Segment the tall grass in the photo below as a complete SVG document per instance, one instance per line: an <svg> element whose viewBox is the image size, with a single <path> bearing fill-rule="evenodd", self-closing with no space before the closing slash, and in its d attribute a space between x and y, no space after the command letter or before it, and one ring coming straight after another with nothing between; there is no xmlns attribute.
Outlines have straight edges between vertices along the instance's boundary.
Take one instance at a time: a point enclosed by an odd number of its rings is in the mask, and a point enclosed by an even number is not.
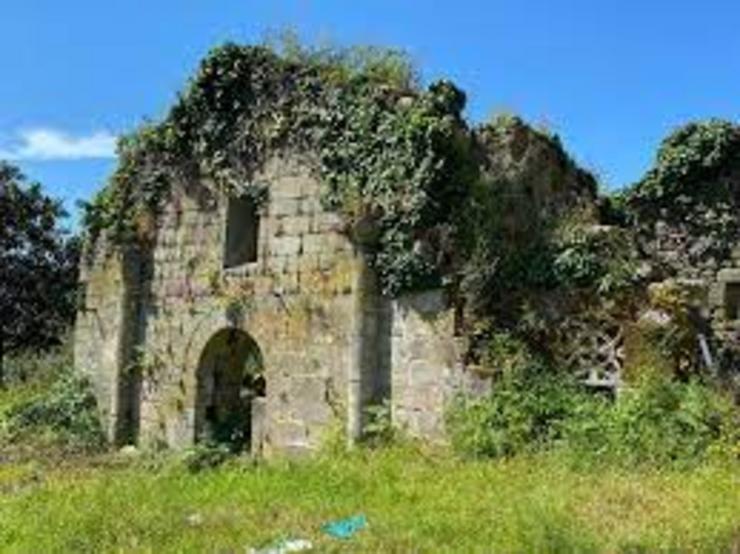
<svg viewBox="0 0 740 554"><path fill-rule="evenodd" d="M534 452L559 451L580 462L632 466L648 464L658 467L669 465L686 467L699 464L713 457L740 460L740 411L728 394L700 381L683 382L665 377L651 377L622 392L618 400L588 392L571 377L536 369L524 368L503 376L497 383L489 397L476 399L460 398L448 412L448 426L455 448L468 456L496 458Z"/></svg>
<svg viewBox="0 0 740 554"><path fill-rule="evenodd" d="M372 449L361 447L349 453L335 447L303 460L278 459L259 463L234 457L216 469L194 456L140 453L137 457L96 451L96 456L67 456L69 442L97 436L88 395L62 358L37 377L0 392L0 441L12 438L15 444L0 443L0 553L184 552L243 552L293 536L312 540L318 552L425 552L502 553L740 552L740 464L737 460L737 410L721 395L698 383L648 382L616 403L584 394L572 382L547 374L513 374L496 388L491 398L457 406L450 418L455 445L470 456L461 457L448 448L407 443ZM322 523L362 512L370 525L348 541L336 541L321 533ZM386 443L386 411L380 408L375 419L376 445ZM27 448L24 456L15 456L15 447ZM16 425L17 435L1 434Z"/></svg>
<svg viewBox="0 0 740 554"><path fill-rule="evenodd" d="M56 457L89 452L102 449L104 445L104 438L98 415L97 405L88 382L74 371L70 346L68 341L59 348L43 353L25 354L8 360L10 384L6 389L0 389L0 457L34 457L43 458L52 455Z"/></svg>
<svg viewBox="0 0 740 554"><path fill-rule="evenodd" d="M729 552L740 531L740 472L731 466L707 465L691 470L624 469L576 470L555 455L525 456L503 461L464 461L445 452L415 445L298 461L277 460L265 465L235 462L214 470L193 474L174 462L155 469L143 462L52 471L41 480L0 497L0 552L244 552L247 547L268 544L284 536L308 537L323 552ZM366 514L370 526L346 542L329 539L319 529L326 521L360 513Z"/></svg>

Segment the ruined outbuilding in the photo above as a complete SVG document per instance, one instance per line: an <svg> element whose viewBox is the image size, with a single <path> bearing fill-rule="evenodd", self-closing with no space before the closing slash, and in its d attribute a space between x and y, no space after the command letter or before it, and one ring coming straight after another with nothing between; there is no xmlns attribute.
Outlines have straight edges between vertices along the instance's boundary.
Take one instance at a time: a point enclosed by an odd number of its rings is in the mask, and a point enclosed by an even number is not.
<svg viewBox="0 0 740 554"><path fill-rule="evenodd" d="M737 344L740 298L736 173L701 175L702 180L724 179L723 202L709 206L677 189L676 197L653 196L669 189L658 178L683 185L681 173L650 173L621 206L599 199L595 179L567 156L557 137L507 116L471 131L462 117L465 95L446 80L421 91L402 79L389 82L381 64L354 75L323 61L293 62L264 49L229 45L214 51L163 123L143 129L123 143L120 167L88 215L89 240L81 274L82 294L75 335L75 364L92 381L107 434L112 442L183 448L198 443L224 443L259 454L312 450L334 429L341 429L350 442L363 437L371 406L410 435L443 440L445 409L458 393L485 394L505 366L497 356L518 352L573 371L589 386L616 388L629 353L624 337L644 318L650 284L692 281L700 297L690 314L661 314L690 326L672 368L732 366ZM714 218L715 205L722 205L727 218ZM686 227L683 206L698 226ZM708 241L702 222L709 222L713 234Z"/></svg>
<svg viewBox="0 0 740 554"><path fill-rule="evenodd" d="M317 184L300 159L278 151L254 178L269 189L269 201L258 211L247 199L213 195L198 185L180 190L161 215L150 260L141 259L136 251L107 256L102 254L84 272L85 303L77 321L76 362L93 380L111 439L122 443L136 438L143 443L183 447L200 440L224 438L250 443L253 451L314 449L332 422L347 422L350 435L359 436L364 407L387 400L396 423L421 436L441 436L443 408L459 371L452 313L440 289L391 300L380 295L361 251L343 232L339 216L322 208Z"/></svg>
<svg viewBox="0 0 740 554"><path fill-rule="evenodd" d="M331 426L344 425L349 439L360 438L369 406L386 405L394 425L417 437L443 439L445 409L454 395L464 391L482 393L490 383L465 366L466 341L460 331L462 316L445 288L436 288L390 297L382 293L362 242L349 234L340 215L322 207L319 183L302 156L276 151L252 177L267 193L267 200L258 208L250 198L215 193L207 182L178 187L157 220L147 258L140 249L125 249L111 255L101 240L81 274L86 298L78 316L75 353L78 366L92 379L111 441L185 447L199 441L224 440L249 445L253 453L315 449ZM517 140L498 145L496 165L486 171L517 176L536 162L542 170L509 194L526 204L534 197L547 209L595 200L593 186L579 173L568 174L559 151L519 121L514 122Z"/></svg>

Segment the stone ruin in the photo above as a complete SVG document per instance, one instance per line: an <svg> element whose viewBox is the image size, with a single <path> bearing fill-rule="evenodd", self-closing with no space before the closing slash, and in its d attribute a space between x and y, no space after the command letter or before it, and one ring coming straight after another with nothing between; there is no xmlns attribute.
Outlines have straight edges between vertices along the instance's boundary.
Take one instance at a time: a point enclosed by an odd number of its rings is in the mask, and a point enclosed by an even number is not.
<svg viewBox="0 0 740 554"><path fill-rule="evenodd" d="M326 209L320 199L321 185L304 154L277 148L252 175L252 182L269 192L267 203L258 206L252 197L225 194L205 181L179 181L153 225L151 248L106 248L105 236L88 252L81 273L82 299L76 324L75 361L93 383L107 435L113 443L184 448L199 442L229 442L259 455L316 449L334 426L342 425L350 442L362 438L370 406L385 405L393 424L412 435L435 440L444 439L444 413L449 401L460 392L484 394L492 385L466 358L468 347L462 328L464 312L445 289L429 289L392 298L383 295L361 240L351 239L339 214ZM517 204L555 215L578 206L597 211L596 182L567 158L559 144L513 118L501 133L483 129L477 132L480 172ZM706 294L700 306L717 337L735 343L740 329L740 251L728 257L712 259L695 272L685 265L660 277L694 278ZM620 372L623 354L623 327L618 323L585 356L584 376ZM680 230L656 221L643 249L650 260L682 258L697 251L697 240L682 241ZM515 228L520 220L516 207L508 213ZM570 339L570 344L586 344L579 335ZM595 384L615 384L614 375ZM583 331L594 334L591 323L584 323ZM599 350L609 345L606 357Z"/></svg>
<svg viewBox="0 0 740 554"><path fill-rule="evenodd" d="M110 440L119 443L137 440L143 444L182 447L219 436L249 444L253 452L289 451L315 448L332 421L346 421L349 437L360 437L366 406L387 400L395 423L422 437L441 437L443 409L462 375L454 330L454 316L443 291L435 290L391 300L380 295L361 251L342 233L339 216L322 209L318 193L319 185L299 158L277 152L255 178L269 188L269 202L259 211L246 199L214 196L199 184L179 190L158 221L157 238L149 261L132 251L94 257L82 274L84 305L77 316L75 362L93 381Z"/></svg>

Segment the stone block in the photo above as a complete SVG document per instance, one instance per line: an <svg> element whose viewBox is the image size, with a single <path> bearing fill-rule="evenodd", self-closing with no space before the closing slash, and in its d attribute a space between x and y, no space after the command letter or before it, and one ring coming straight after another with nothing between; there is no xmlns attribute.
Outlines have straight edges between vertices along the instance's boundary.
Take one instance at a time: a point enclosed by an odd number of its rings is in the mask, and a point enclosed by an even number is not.
<svg viewBox="0 0 740 554"><path fill-rule="evenodd" d="M335 248L335 241L330 235L324 234L307 234L302 237L302 254L317 254L334 252Z"/></svg>
<svg viewBox="0 0 740 554"><path fill-rule="evenodd" d="M441 364L444 362L431 359L425 359L417 357L408 363L409 373L413 387L421 389L436 385L442 381L444 377L445 369ZM435 364L436 361L440 365Z"/></svg>
<svg viewBox="0 0 740 554"><path fill-rule="evenodd" d="M280 197L271 201L268 206L268 212L270 216L275 217L301 215L303 210L300 199L288 198L281 199Z"/></svg>
<svg viewBox="0 0 740 554"><path fill-rule="evenodd" d="M276 222L277 228L276 235L283 235L298 236L303 235L309 232L311 219L309 216L303 215L298 215L296 216L286 216L279 218Z"/></svg>
<svg viewBox="0 0 740 554"><path fill-rule="evenodd" d="M266 259L265 263L266 267L270 270L273 275L295 272L299 266L299 257L288 255L274 255Z"/></svg>
<svg viewBox="0 0 740 554"><path fill-rule="evenodd" d="M717 275L717 280L723 283L740 283L740 268L727 268L719 271Z"/></svg>
<svg viewBox="0 0 740 554"><path fill-rule="evenodd" d="M300 175L291 175L290 174L282 176L273 183L269 190L270 196L270 200L278 200L299 198L303 195L303 190L306 178Z"/></svg>
<svg viewBox="0 0 740 554"><path fill-rule="evenodd" d="M325 380L320 377L294 377L290 385L290 412L293 418L307 423L314 424L326 423L331 416L331 411L330 407L326 402L326 387Z"/></svg>
<svg viewBox="0 0 740 554"><path fill-rule="evenodd" d="M297 256L301 253L302 245L302 241L300 236L282 236L280 237L274 237L270 245L270 251L272 256Z"/></svg>
<svg viewBox="0 0 740 554"><path fill-rule="evenodd" d="M306 426L300 422L284 419L277 419L270 427L270 441L272 446L278 450L285 451L306 449L310 447Z"/></svg>
<svg viewBox="0 0 740 554"><path fill-rule="evenodd" d="M318 211L312 216L311 229L312 233L340 232L344 227L344 223L341 215L333 212L328 212Z"/></svg>
<svg viewBox="0 0 740 554"><path fill-rule="evenodd" d="M304 197L302 203L302 208L303 212L307 215L311 215L315 216L323 212L323 208L319 197L312 194L308 191L304 189Z"/></svg>

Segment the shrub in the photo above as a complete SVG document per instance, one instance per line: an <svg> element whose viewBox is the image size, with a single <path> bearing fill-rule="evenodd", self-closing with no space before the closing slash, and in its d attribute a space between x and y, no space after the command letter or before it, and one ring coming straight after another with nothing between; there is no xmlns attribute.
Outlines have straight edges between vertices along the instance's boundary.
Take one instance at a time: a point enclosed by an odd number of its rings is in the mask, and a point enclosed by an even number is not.
<svg viewBox="0 0 740 554"><path fill-rule="evenodd" d="M740 127L728 121L716 119L709 120L692 122L677 129L662 142L657 154L654 166L638 184L629 192L630 202L643 204L646 200L654 208L672 205L679 195L707 196L718 201L727 195L727 185L720 177L736 168L740 162L737 149L740 144Z"/></svg>
<svg viewBox="0 0 740 554"><path fill-rule="evenodd" d="M475 400L459 398L448 411L448 424L453 446L464 454L487 457L502 457L543 450L557 450L581 462L594 463L612 463L631 466L640 464L689 466L700 462L716 452L737 454L737 448L740 443L740 412L726 396L699 382L684 383L664 378L653 378L623 392L617 400L586 391L569 378L550 372L529 370L501 377L489 398Z"/></svg>
<svg viewBox="0 0 740 554"><path fill-rule="evenodd" d="M195 473L218 467L234 456L234 454L227 444L220 443L207 443L196 445L186 451L183 457L183 461L187 469L191 472Z"/></svg>
<svg viewBox="0 0 740 554"><path fill-rule="evenodd" d="M364 411L367 419L364 425L364 435L363 439L369 444L375 446L387 445L392 443L395 439L399 438L399 430L394 427L392 420L392 409L389 401L385 398L381 403L368 406Z"/></svg>
<svg viewBox="0 0 740 554"><path fill-rule="evenodd" d="M590 402L591 398L579 389L574 381L566 376L550 373L537 366L529 366L524 370L503 374L488 398L477 400L459 398L448 413L447 421L453 444L459 450L468 455L491 457L511 456L519 453L537 451L548 447L560 440L564 423L576 413L582 405Z"/></svg>
<svg viewBox="0 0 740 554"><path fill-rule="evenodd" d="M44 351L23 351L7 358L4 362L6 384L10 387L17 387L25 384L40 385L51 383L62 373L72 366L72 342L69 337L65 337L60 346Z"/></svg>
<svg viewBox="0 0 740 554"><path fill-rule="evenodd" d="M624 392L616 403L591 403L579 411L565 423L564 432L565 443L581 460L602 461L615 461L626 465L647 464L663 465L667 464L690 465L700 462L715 450L726 451L738 442L739 413L729 398L696 381L683 383L663 378L654 378Z"/></svg>
<svg viewBox="0 0 740 554"><path fill-rule="evenodd" d="M50 387L11 407L5 415L5 431L12 442L17 442L23 438L36 439L43 437L53 444L78 450L91 451L102 447L105 440L98 414L96 401L88 381L70 370L65 370L57 378Z"/></svg>

